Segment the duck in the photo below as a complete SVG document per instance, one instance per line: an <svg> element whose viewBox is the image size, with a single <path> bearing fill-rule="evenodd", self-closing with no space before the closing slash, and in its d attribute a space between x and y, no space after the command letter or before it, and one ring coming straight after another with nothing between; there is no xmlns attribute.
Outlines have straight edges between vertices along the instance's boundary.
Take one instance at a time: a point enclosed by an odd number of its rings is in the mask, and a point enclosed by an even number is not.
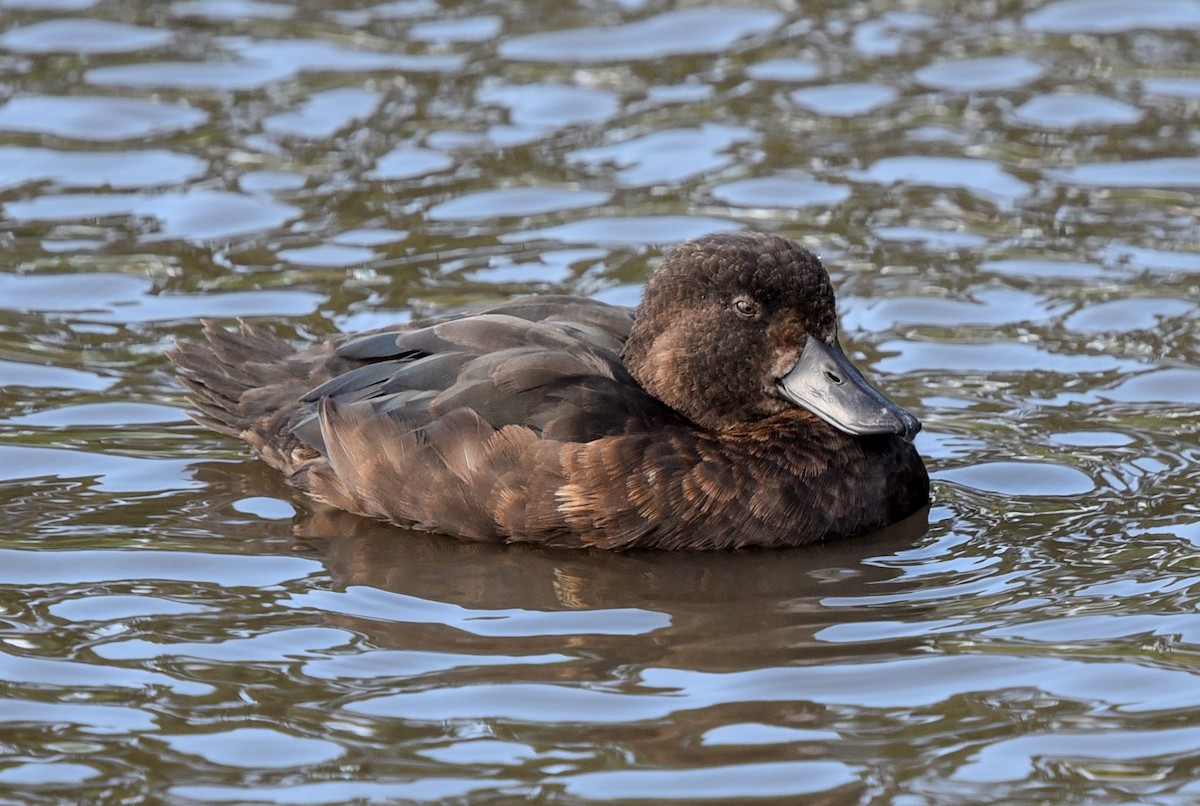
<svg viewBox="0 0 1200 806"><path fill-rule="evenodd" d="M192 419L211 430L239 438L305 496L321 504L390 524L478 541L613 550L712 550L801 546L864 535L904 519L929 503L929 477L912 440L922 427L915 416L871 386L840 347L834 287L818 255L788 238L767 233L727 232L698 237L669 249L650 275L636 310L574 296L536 295L414 324L404 323L300 346L245 321L233 330L206 320L203 341L177 343L168 353L193 405Z"/></svg>

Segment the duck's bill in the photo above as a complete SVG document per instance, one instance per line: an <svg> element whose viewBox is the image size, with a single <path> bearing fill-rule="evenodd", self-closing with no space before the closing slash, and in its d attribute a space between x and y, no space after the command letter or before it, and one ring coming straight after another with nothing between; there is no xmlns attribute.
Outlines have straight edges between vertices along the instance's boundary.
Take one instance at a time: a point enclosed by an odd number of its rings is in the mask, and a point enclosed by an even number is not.
<svg viewBox="0 0 1200 806"><path fill-rule="evenodd" d="M917 418L870 386L863 376L844 354L837 341L831 346L810 335L797 363L777 384L780 393L787 400L812 412L835 427L851 435L896 434L911 442L922 426Z"/></svg>

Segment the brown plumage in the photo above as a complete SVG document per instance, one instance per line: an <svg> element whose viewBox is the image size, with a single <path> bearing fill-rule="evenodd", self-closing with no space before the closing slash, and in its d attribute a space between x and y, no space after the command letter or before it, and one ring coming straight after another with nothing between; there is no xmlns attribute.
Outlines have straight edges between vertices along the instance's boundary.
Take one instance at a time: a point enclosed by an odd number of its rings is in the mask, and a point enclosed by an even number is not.
<svg viewBox="0 0 1200 806"><path fill-rule="evenodd" d="M300 349L244 322L237 332L206 323L207 344L180 344L170 354L197 410L193 418L211 429L242 438L295 486L315 499L364 516L475 540L522 541L570 547L696 549L796 545L861 534L898 521L928 502L928 476L910 440L920 424L866 385L837 348L834 294L817 257L785 238L753 234L721 234L690 241L669 252L651 277L637 313L591 300L558 296L525 298L417 327L407 325L343 336Z"/></svg>

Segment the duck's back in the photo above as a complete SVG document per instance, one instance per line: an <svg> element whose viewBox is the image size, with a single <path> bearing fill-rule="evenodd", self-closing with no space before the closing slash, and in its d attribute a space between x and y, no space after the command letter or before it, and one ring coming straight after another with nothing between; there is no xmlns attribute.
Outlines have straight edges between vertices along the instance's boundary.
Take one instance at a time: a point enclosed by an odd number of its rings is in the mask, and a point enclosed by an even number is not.
<svg viewBox="0 0 1200 806"><path fill-rule="evenodd" d="M575 297L542 298L518 301L415 329L392 329L355 336L337 343L333 353L338 359L353 362L356 368L338 373L300 398L306 404L328 399L338 406L391 417L421 429L461 408L473 411L492 427L523 426L545 439L578 443L680 420L677 415L643 390L629 374L619 356L633 319L629 310ZM313 416L296 426L298 435L320 450Z"/></svg>

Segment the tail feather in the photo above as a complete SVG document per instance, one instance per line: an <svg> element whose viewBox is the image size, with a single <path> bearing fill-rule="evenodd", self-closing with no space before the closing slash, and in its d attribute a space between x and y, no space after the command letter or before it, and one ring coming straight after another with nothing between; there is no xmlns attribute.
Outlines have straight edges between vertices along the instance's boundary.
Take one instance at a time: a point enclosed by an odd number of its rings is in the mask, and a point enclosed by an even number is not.
<svg viewBox="0 0 1200 806"><path fill-rule="evenodd" d="M244 439L270 464L287 473L313 453L291 434L291 427L310 412L310 408L299 399L312 385L310 379L324 354L313 355L309 360L290 343L239 319L238 330L228 330L211 321L204 322L205 342L195 343L180 342L166 354L176 367L179 379L190 391L189 399L196 409L188 414L198 423L215 431Z"/></svg>

